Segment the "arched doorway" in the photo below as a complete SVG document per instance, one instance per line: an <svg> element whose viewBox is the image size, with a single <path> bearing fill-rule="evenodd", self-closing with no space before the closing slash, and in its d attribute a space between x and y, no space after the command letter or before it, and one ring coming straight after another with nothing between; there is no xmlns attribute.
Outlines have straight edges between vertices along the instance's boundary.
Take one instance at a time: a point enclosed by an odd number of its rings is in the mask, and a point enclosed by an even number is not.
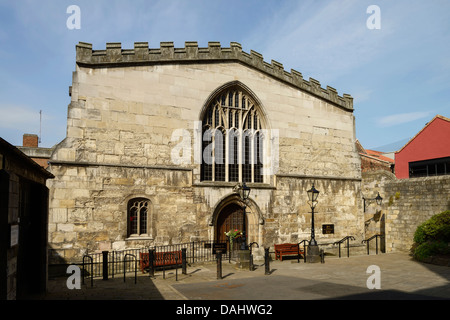
<svg viewBox="0 0 450 320"><path fill-rule="evenodd" d="M225 233L231 230L235 230L244 231L243 208L239 204L235 203L231 203L222 208L217 217L216 233L215 238L217 242L228 241L227 237ZM247 235L246 239L248 244L248 219L246 214L245 221L245 234ZM233 251L240 247L237 245L233 247Z"/></svg>

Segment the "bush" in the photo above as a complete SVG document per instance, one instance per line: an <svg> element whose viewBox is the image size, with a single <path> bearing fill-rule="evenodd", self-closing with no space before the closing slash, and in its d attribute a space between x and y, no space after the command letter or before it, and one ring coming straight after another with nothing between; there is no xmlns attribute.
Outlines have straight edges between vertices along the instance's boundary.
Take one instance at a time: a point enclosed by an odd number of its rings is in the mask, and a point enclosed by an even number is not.
<svg viewBox="0 0 450 320"><path fill-rule="evenodd" d="M414 235L413 256L419 260L423 260L429 257L437 255L446 255L450 254L450 249L449 245L450 241L450 210L433 216L428 220L418 226Z"/></svg>
<svg viewBox="0 0 450 320"><path fill-rule="evenodd" d="M438 255L446 255L450 254L450 249L449 245L445 242L441 241L437 241L431 242L425 242L421 244L416 247L414 253L414 257L418 260L423 261L430 257Z"/></svg>
<svg viewBox="0 0 450 320"><path fill-rule="evenodd" d="M418 226L414 235L414 240L417 244L421 244L428 241L439 241L450 242L450 210L433 216L428 220Z"/></svg>

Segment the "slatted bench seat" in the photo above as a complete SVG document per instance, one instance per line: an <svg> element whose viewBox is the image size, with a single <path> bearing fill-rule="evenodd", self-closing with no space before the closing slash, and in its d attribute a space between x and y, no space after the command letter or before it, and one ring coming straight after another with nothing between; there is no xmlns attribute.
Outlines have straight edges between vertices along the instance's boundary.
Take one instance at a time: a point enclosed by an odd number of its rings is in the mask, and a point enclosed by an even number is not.
<svg viewBox="0 0 450 320"><path fill-rule="evenodd" d="M304 251L300 248L298 244L285 243L283 244L276 244L274 245L275 249L275 258L276 260L280 259L281 262L283 260L283 256L288 255L304 255Z"/></svg>
<svg viewBox="0 0 450 320"><path fill-rule="evenodd" d="M156 267L182 265L182 251L159 252L155 252L154 257L153 266ZM140 269L142 273L144 273L144 269L149 267L149 253L140 253Z"/></svg>

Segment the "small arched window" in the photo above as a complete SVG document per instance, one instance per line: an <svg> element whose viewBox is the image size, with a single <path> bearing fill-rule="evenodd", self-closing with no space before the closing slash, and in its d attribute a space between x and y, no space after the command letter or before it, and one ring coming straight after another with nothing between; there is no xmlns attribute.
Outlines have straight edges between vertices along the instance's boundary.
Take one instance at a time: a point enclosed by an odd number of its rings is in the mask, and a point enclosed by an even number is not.
<svg viewBox="0 0 450 320"><path fill-rule="evenodd" d="M129 200L127 208L127 237L144 237L149 236L149 229L150 207L150 200L143 198L136 198Z"/></svg>

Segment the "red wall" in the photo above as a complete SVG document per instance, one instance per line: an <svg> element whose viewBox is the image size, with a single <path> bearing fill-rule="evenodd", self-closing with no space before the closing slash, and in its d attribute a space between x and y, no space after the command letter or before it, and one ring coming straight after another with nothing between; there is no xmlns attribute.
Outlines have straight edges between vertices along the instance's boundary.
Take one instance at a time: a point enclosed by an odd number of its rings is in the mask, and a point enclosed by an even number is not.
<svg viewBox="0 0 450 320"><path fill-rule="evenodd" d="M395 171L396 177L400 179L409 178L409 162L425 160L446 157L450 157L450 121L449 121L436 117L420 133L401 150L395 154Z"/></svg>

